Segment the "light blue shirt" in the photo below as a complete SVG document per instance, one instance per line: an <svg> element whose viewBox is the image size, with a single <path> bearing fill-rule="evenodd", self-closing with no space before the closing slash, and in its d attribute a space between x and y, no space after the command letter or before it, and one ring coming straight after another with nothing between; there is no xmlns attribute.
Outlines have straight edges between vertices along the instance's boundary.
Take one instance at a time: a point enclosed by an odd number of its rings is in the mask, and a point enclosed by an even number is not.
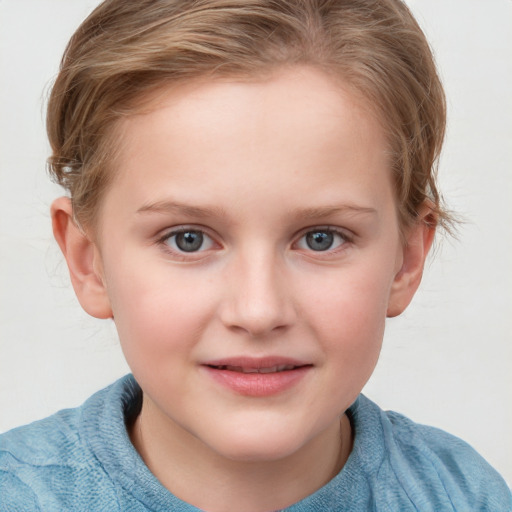
<svg viewBox="0 0 512 512"><path fill-rule="evenodd" d="M110 512L176 511L185 512L200 510L179 499L162 486L146 466L130 442L125 424L138 414L141 402L141 391L132 376L127 376L107 388L95 394L80 407L62 411L46 419L13 430L0 436L0 512L67 512ZM355 434L353 450L341 472L317 492L286 509L291 512L362 511L419 511L424 512L463 511L481 511L504 512L512 511L512 496L503 479L466 443L440 430L416 424L399 414L384 411L361 394L348 412Z"/></svg>

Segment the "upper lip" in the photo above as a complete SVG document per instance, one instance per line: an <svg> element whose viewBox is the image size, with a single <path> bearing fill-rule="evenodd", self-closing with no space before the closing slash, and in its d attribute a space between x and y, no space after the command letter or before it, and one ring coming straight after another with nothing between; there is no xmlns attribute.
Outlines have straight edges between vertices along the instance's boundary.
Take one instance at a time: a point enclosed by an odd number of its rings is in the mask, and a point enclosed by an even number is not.
<svg viewBox="0 0 512 512"><path fill-rule="evenodd" d="M232 357L205 361L201 365L222 369L245 372L256 372L260 373L290 370L299 367L312 366L311 363L287 357L276 356L254 357L241 356L239 357Z"/></svg>

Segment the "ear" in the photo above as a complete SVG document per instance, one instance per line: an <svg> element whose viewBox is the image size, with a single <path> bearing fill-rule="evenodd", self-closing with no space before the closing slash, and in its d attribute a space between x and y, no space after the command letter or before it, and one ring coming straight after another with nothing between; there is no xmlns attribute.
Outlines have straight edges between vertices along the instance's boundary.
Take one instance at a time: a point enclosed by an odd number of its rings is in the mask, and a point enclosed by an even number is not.
<svg viewBox="0 0 512 512"><path fill-rule="evenodd" d="M70 199L66 197L62 197L55 200L51 207L52 224L54 236L66 260L69 269L71 281L78 300L85 311L96 318L109 318L113 316L103 277L100 253L96 245L75 222L73 216L73 211Z"/></svg>
<svg viewBox="0 0 512 512"><path fill-rule="evenodd" d="M432 245L437 223L436 217L429 205L425 204L421 210L416 223L409 228L406 234L402 250L402 262L401 267L395 277L392 286L388 304L387 317L396 317L404 311L411 301L420 284L427 255Z"/></svg>

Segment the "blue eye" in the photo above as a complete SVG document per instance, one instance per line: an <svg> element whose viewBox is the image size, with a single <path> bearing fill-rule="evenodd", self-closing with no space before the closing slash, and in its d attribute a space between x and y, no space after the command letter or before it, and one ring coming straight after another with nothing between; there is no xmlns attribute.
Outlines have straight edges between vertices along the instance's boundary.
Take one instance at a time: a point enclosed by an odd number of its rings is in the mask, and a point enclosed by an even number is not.
<svg viewBox="0 0 512 512"><path fill-rule="evenodd" d="M346 238L338 232L330 229L316 229L308 232L302 236L297 245L301 249L308 249L317 252L321 252L338 248L346 242Z"/></svg>
<svg viewBox="0 0 512 512"><path fill-rule="evenodd" d="M188 229L184 229L172 233L166 238L166 242L170 247L172 249L178 252L182 252L191 253L210 249L213 245L213 240L200 230Z"/></svg>

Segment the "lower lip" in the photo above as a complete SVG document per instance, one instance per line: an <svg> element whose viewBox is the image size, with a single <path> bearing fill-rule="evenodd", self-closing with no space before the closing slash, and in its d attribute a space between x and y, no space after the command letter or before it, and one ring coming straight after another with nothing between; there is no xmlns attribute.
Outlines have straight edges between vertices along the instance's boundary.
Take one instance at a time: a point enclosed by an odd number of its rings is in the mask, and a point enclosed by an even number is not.
<svg viewBox="0 0 512 512"><path fill-rule="evenodd" d="M245 396L262 397L274 395L281 393L291 388L299 383L306 375L311 370L311 366L300 367L293 370L269 373L245 373L233 371L217 369L207 366L202 366L215 381L237 393Z"/></svg>

